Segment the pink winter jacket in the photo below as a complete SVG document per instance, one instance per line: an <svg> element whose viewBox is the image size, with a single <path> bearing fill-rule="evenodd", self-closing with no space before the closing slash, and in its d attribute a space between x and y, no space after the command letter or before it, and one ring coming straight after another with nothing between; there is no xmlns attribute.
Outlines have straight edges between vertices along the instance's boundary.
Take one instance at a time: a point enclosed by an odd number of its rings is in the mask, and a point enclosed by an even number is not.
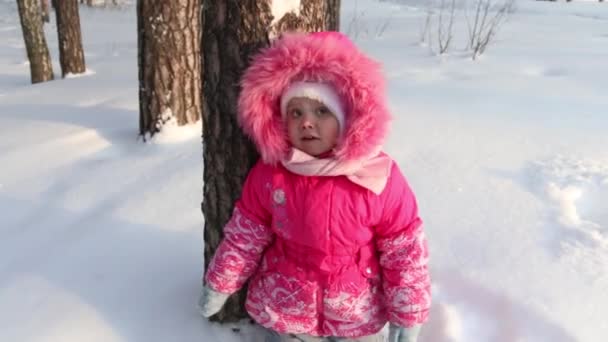
<svg viewBox="0 0 608 342"><path fill-rule="evenodd" d="M349 181L345 176L331 177L309 177L293 174L281 166L273 166L260 162L250 172L231 220L224 228L225 236L210 264L206 277L207 285L221 293L234 293L250 278L246 307L249 313L259 324L279 332L325 336L358 337L377 333L388 321L407 327L425 322L430 306L430 282L427 267L428 253L414 195L395 163L392 168L388 183L384 191L378 195Z"/></svg>
<svg viewBox="0 0 608 342"><path fill-rule="evenodd" d="M287 158L290 149L279 107L281 93L294 81L320 81L330 83L344 102L346 124L342 136L332 155L338 161L351 161L369 158L377 153L387 134L390 117L385 98L384 78L379 64L362 53L342 33L287 34L255 57L243 77L238 105L239 124L257 146L261 159L249 173L231 219L224 229L224 238L210 263L205 278L207 285L216 291L229 294L235 292L250 279L246 307L251 316L260 324L279 332L323 336L360 337L378 332L389 321L406 328L426 321L430 305L430 281L427 267L428 253L414 194L394 161L386 187L378 194L352 182L345 176L301 176L287 170L279 163Z"/></svg>

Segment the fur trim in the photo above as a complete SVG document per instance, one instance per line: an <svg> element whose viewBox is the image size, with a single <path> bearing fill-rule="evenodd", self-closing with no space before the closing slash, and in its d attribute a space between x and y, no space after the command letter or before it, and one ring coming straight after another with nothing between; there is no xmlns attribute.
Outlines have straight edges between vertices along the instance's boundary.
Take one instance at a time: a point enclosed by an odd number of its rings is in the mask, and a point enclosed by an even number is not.
<svg viewBox="0 0 608 342"><path fill-rule="evenodd" d="M354 160L369 157L377 153L387 134L390 115L386 106L385 93L385 83L380 64L366 56L343 34L335 32L323 32L310 34L286 34L269 47L264 49L254 57L250 66L245 72L241 81L242 88L238 103L238 120L246 134L250 136L256 145L264 162L274 165L287 157L290 147L280 111L280 97L293 82L302 81L330 83L342 99L346 116L345 133L335 149L335 155L338 160Z"/></svg>

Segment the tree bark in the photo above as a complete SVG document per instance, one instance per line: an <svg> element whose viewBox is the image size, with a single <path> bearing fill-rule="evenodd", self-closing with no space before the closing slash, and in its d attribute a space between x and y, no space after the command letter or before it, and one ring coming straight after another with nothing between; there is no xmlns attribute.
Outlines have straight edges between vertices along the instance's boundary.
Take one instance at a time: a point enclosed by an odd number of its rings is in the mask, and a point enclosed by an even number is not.
<svg viewBox="0 0 608 342"><path fill-rule="evenodd" d="M79 15L78 0L60 0L55 2L55 11L56 15L58 39L59 47L60 63L62 71L62 78L69 74L77 74L84 73L86 69L85 62L84 53L82 45L82 39Z"/></svg>
<svg viewBox="0 0 608 342"><path fill-rule="evenodd" d="M287 14L271 27L273 20L269 1L261 0L205 0L203 7L203 90L201 97L203 105L204 181L202 211L205 218L204 238L205 242L205 271L223 236L223 227L229 219L232 213L234 202L240 197L242 185L247 174L258 158L254 145L244 136L237 123L236 111L240 77L247 66L251 56L261 48L268 45L271 37L279 35L286 30L317 31L330 29L329 22L337 27L339 20L332 17L330 21L325 11L330 1L333 5L332 16L339 17L339 1L329 0L303 0L299 16L293 13ZM244 307L246 292L246 287L230 298L222 310L211 320L223 322L233 322L248 317Z"/></svg>
<svg viewBox="0 0 608 342"><path fill-rule="evenodd" d="M31 77L31 82L34 83L48 81L54 78L50 56L44 33L40 4L39 0L17 0L20 19L25 44L30 65Z"/></svg>
<svg viewBox="0 0 608 342"><path fill-rule="evenodd" d="M41 3L41 9L43 20L46 23L50 22L50 9L49 0L41 0L40 5Z"/></svg>
<svg viewBox="0 0 608 342"><path fill-rule="evenodd" d="M340 14L341 0L326 0L326 9L327 7L325 19L327 30L336 31L340 31Z"/></svg>
<svg viewBox="0 0 608 342"><path fill-rule="evenodd" d="M292 13L288 13L278 20L276 24L271 29L272 36L280 36L280 32L293 31L309 32L320 31L339 31L339 18L340 0L301 0L300 11L299 15Z"/></svg>
<svg viewBox="0 0 608 342"><path fill-rule="evenodd" d="M200 92L201 86L200 31L201 20L200 13L201 5L200 0L175 0L169 1L137 0L139 83L140 119L140 133L142 137L151 136L159 132L168 121L173 120L180 126L197 122L200 118L201 112Z"/></svg>

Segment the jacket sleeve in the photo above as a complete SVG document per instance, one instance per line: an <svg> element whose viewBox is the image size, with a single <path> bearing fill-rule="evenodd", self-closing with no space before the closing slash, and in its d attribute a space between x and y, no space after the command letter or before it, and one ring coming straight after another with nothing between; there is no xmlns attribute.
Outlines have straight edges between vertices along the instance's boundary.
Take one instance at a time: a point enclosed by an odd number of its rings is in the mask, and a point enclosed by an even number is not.
<svg viewBox="0 0 608 342"><path fill-rule="evenodd" d="M424 323L428 317L431 301L429 272L427 267L428 259L428 248L421 220L418 215L417 203L414 195L398 167L394 163L387 186L381 196L384 203L384 208L380 224L376 227L378 248L386 305L389 321L399 326L408 327Z"/></svg>
<svg viewBox="0 0 608 342"><path fill-rule="evenodd" d="M204 281L212 289L218 292L231 294L239 290L247 280L256 270L263 253L272 240L273 234L270 228L271 215L268 209L269 190L271 177L270 166L258 162L248 175L243 187L241 198L237 201L231 218L224 228L224 237L208 266Z"/></svg>

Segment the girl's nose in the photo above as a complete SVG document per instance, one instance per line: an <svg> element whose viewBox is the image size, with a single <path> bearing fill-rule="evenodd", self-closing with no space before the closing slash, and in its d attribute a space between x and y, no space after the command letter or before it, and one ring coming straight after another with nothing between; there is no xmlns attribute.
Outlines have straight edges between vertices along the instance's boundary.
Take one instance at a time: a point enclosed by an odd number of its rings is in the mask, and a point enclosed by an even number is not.
<svg viewBox="0 0 608 342"><path fill-rule="evenodd" d="M312 129L314 126L314 117L310 115L306 114L302 116L301 127L303 129Z"/></svg>

